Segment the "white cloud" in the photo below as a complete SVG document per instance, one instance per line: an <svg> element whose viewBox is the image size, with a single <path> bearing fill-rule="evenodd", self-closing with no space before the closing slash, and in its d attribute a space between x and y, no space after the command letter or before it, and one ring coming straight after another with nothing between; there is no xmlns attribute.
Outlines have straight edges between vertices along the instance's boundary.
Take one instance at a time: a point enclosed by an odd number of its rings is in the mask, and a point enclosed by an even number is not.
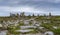
<svg viewBox="0 0 60 35"><path fill-rule="evenodd" d="M32 7L8 7L4 6L6 7L1 6L0 9L0 11L11 12L26 12L37 13L44 13L43 10L39 10Z"/></svg>
<svg viewBox="0 0 60 35"><path fill-rule="evenodd" d="M46 2L56 3L60 3L60 0L46 0Z"/></svg>
<svg viewBox="0 0 60 35"><path fill-rule="evenodd" d="M17 4L21 1L17 0L9 0L8 3L11 4Z"/></svg>
<svg viewBox="0 0 60 35"><path fill-rule="evenodd" d="M32 1L42 1L47 2L56 3L60 3L60 0L29 0Z"/></svg>
<svg viewBox="0 0 60 35"><path fill-rule="evenodd" d="M2 13L6 12L7 13L14 12L12 13L19 12L25 12L38 14L49 14L47 13L52 12L54 14L58 14L58 13L60 10L56 8L49 8L51 9L47 8L37 8L25 6L20 7L22 6L18 7L14 7L4 6L0 6L0 14L2 11Z"/></svg>
<svg viewBox="0 0 60 35"><path fill-rule="evenodd" d="M0 12L31 12L31 13L43 13L44 14L44 13L46 14L50 12L53 11L52 13L56 12L55 14L57 13L57 10L59 12L60 10L59 10L60 8L59 8L59 4L56 5L55 3L60 3L60 0L7 0L7 1L0 0L0 2L2 2L0 5L2 5L2 6L0 6ZM9 6L13 6L13 7L9 7ZM35 4L35 3L37 3ZM51 4L51 3L53 3ZM16 6L16 5L18 5ZM42 7L40 8L40 7ZM2 1L3 1L3 2ZM8 2L7 1L8 1ZM34 2L33 2L34 1ZM53 5L52 4L53 4ZM5 6L6 5L6 6ZM18 6L19 6L19 7ZM22 7L21 7L22 6ZM59 9L58 8L59 8Z"/></svg>

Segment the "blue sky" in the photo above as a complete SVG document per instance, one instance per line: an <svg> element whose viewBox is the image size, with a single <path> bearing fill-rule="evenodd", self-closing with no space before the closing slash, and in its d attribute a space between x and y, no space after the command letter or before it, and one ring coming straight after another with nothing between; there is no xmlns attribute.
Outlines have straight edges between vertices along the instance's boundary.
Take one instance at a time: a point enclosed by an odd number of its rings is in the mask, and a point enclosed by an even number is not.
<svg viewBox="0 0 60 35"><path fill-rule="evenodd" d="M60 0L0 0L0 16L8 16L10 12L13 13L17 13L24 12L28 14L34 13L37 14L48 14L50 11L52 14L53 15L60 15Z"/></svg>

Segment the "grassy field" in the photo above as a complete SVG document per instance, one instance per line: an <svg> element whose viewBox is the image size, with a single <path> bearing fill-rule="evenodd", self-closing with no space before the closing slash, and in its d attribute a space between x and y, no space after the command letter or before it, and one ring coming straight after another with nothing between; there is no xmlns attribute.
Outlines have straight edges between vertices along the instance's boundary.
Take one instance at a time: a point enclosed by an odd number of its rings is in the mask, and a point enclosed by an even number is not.
<svg viewBox="0 0 60 35"><path fill-rule="evenodd" d="M41 26L44 27L49 30L54 32L55 35L60 35L60 16L49 16L51 17L47 16L33 16L35 17L31 16L27 16L22 19L28 19L37 17L39 17L34 20L41 22L42 20L42 22ZM20 34L16 32L14 31L18 29L19 31L20 28L18 27L24 25L22 21L22 24L21 21L17 27L13 26L8 27L8 31L13 34ZM15 20L19 19L19 20L23 18L19 17L21 18L15 17L0 17L0 22L6 21L10 20L8 21ZM50 21L50 23L44 23L44 21L48 21L46 22ZM55 29L52 27L55 26L59 28ZM33 31L34 34L36 31ZM36 29L35 28L35 30L36 30ZM13 32L12 33L12 31L13 31Z"/></svg>

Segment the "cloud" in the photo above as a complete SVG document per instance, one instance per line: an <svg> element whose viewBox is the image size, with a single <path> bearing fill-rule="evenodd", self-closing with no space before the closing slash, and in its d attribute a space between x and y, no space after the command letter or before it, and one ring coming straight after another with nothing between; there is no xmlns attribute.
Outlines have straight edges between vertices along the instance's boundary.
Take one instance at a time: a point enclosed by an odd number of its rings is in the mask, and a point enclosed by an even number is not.
<svg viewBox="0 0 60 35"><path fill-rule="evenodd" d="M47 2L56 3L60 3L60 0L46 0Z"/></svg>
<svg viewBox="0 0 60 35"><path fill-rule="evenodd" d="M32 7L11 7L1 6L0 9L1 12L25 12L36 13L46 13L42 10L44 9L36 9Z"/></svg>
<svg viewBox="0 0 60 35"><path fill-rule="evenodd" d="M56 14L57 12L57 15L60 10L60 0L0 0L0 12L4 13L17 12L25 12L29 13L27 12L34 13L39 13L40 14L41 13L46 14L50 12L53 12L51 13Z"/></svg>
<svg viewBox="0 0 60 35"><path fill-rule="evenodd" d="M56 3L60 3L60 0L30 0L33 1L42 1L47 2Z"/></svg>
<svg viewBox="0 0 60 35"><path fill-rule="evenodd" d="M49 4L47 5L52 4L53 4L53 5L57 3L60 3L60 0L1 0L0 5L1 6L31 6L42 5L47 4L45 5Z"/></svg>

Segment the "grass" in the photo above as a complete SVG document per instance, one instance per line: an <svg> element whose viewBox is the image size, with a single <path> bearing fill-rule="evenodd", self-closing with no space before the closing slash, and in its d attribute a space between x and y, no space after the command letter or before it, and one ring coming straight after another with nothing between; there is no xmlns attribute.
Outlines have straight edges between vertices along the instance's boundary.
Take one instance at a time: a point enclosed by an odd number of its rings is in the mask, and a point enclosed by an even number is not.
<svg viewBox="0 0 60 35"><path fill-rule="evenodd" d="M42 24L42 26L51 31L54 32L55 35L60 35L60 28L55 29L53 28L54 24L54 23L50 24ZM55 25L56 25L56 24L55 23Z"/></svg>
<svg viewBox="0 0 60 35"><path fill-rule="evenodd" d="M7 29L9 33L14 34L20 34L20 32L15 32L15 30L20 30L20 28L21 27L17 26L12 25L14 26L10 25Z"/></svg>
<svg viewBox="0 0 60 35"><path fill-rule="evenodd" d="M34 20L41 21L39 20L43 21L44 19L44 21L49 20L52 22L50 23L49 23L44 24L43 22L41 26L45 27L45 28L50 30L54 32L56 35L60 35L60 28L56 29L53 29L53 25L54 26L60 27L60 22L59 23L56 21L60 21L60 17L60 16L53 16L50 18L48 20L46 16L40 16ZM15 30L19 30L20 29L19 26L23 26L25 24L23 22L19 22L19 25L17 27L13 26L10 26L8 29L8 31L15 34L19 34L21 32L16 33L18 32L15 32ZM9 21L13 20L17 20L19 18L15 17L14 18L12 17L0 17L0 22L4 23L2 22L4 21L6 21L11 20ZM29 33L36 33L37 31L37 29L33 29L35 30ZM33 17L31 16L32 17L28 16L26 17L30 19L31 18ZM24 17L23 19L25 19ZM30 24L31 26L31 23ZM13 28L14 27L16 28Z"/></svg>

